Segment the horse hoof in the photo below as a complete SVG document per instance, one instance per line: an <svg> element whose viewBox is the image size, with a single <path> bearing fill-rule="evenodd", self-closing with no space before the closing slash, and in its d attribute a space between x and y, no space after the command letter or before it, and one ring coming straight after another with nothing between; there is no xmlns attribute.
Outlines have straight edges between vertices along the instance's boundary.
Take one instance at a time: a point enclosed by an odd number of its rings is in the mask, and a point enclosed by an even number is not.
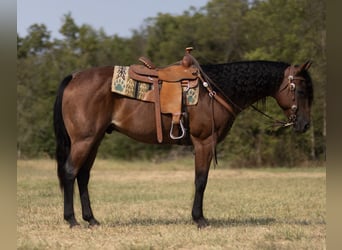
<svg viewBox="0 0 342 250"><path fill-rule="evenodd" d="M97 220L93 218L94 219L89 220L89 226L90 228L95 226L99 226L100 224Z"/></svg>
<svg viewBox="0 0 342 250"><path fill-rule="evenodd" d="M204 218L202 218L196 221L198 228L199 229L203 229L209 226L210 225L208 221Z"/></svg>
<svg viewBox="0 0 342 250"><path fill-rule="evenodd" d="M74 228L79 228L80 226L80 224L76 221L72 223L69 223L69 225L71 229Z"/></svg>

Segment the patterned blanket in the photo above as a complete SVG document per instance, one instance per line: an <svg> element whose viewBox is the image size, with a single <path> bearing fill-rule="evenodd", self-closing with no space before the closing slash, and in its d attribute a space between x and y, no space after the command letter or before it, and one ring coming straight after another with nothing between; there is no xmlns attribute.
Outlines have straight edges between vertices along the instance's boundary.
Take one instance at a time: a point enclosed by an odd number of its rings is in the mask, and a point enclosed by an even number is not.
<svg viewBox="0 0 342 250"><path fill-rule="evenodd" d="M153 88L152 84L137 81L130 78L128 74L129 66L114 66L114 69L112 81L112 89L111 87L112 92L132 98L140 100L145 100L145 96L147 92L151 91ZM194 88L190 88L187 92L187 96L186 101L187 105L196 105L198 101L199 89L198 86ZM187 89L184 86L183 90Z"/></svg>

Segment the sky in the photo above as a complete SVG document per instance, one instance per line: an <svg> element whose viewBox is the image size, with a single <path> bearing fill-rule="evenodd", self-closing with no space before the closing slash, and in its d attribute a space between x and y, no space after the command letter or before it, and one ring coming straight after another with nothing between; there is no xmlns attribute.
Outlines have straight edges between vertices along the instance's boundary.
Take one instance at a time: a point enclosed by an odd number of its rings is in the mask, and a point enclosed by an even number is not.
<svg viewBox="0 0 342 250"><path fill-rule="evenodd" d="M87 24L98 30L102 27L107 35L112 35L116 34L122 37L130 37L134 29L139 30L145 19L149 17L155 17L160 13L167 13L175 15L180 15L192 6L198 9L206 5L209 0L172 0L168 1L164 0L71 0L17 0L17 32L22 37L27 35L27 29L33 24L45 24L51 33L52 38L62 38L58 31L62 25L63 16L70 12L77 26Z"/></svg>

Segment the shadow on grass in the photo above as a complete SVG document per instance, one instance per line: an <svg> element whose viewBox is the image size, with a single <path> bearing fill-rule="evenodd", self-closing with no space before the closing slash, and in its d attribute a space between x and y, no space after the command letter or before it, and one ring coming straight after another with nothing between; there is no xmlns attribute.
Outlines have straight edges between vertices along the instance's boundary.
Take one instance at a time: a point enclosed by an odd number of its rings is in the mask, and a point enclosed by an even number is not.
<svg viewBox="0 0 342 250"><path fill-rule="evenodd" d="M197 225L190 219L167 219L137 218L133 218L128 221L117 221L106 223L104 223L111 227L124 226L143 226L164 225ZM210 227L216 227L214 228L223 227L246 226L250 226L269 225L274 223L277 221L273 218L253 218L239 219L230 218L226 219L208 219Z"/></svg>
<svg viewBox="0 0 342 250"><path fill-rule="evenodd" d="M290 221L276 220L275 218L265 217L256 218L251 216L250 218L240 219L233 218L215 219L210 219L208 220L210 227L215 228L227 227L250 226L262 226L276 224L292 224L305 226L306 225L323 225L327 223L323 220L318 221L304 220L296 220ZM140 226L169 225L197 225L191 219L183 218L176 219L172 219L156 218L158 219L150 218L133 218L128 221L118 221L104 222L103 225L108 225L109 227L128 226Z"/></svg>
<svg viewBox="0 0 342 250"><path fill-rule="evenodd" d="M301 220L285 221L278 221L279 223L284 224L292 224L304 226L315 225L326 225L326 221L324 219L314 220L307 220L303 219L305 220Z"/></svg>
<svg viewBox="0 0 342 250"><path fill-rule="evenodd" d="M163 225L188 225L195 224L189 219L181 219L183 218L177 219L166 219L160 218L156 219L152 218L132 218L128 221L113 221L108 223L104 223L111 227L126 226L144 226Z"/></svg>
<svg viewBox="0 0 342 250"><path fill-rule="evenodd" d="M264 217L259 218L251 217L252 218L238 219L233 218L219 219L210 219L209 222L211 227L225 227L244 226L253 226L268 225L276 223L276 219L272 218L267 218L269 217L264 218Z"/></svg>

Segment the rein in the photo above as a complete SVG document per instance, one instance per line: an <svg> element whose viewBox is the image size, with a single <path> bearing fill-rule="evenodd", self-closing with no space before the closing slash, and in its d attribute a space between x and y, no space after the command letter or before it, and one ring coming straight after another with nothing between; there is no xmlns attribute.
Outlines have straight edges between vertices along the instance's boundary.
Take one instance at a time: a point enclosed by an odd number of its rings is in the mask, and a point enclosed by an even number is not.
<svg viewBox="0 0 342 250"><path fill-rule="evenodd" d="M254 110L258 112L262 115L271 120L274 122L273 126L276 127L274 126L287 127L293 125L294 122L286 121L288 122L284 121L281 121L267 114L259 109L254 105L251 105L251 106Z"/></svg>

